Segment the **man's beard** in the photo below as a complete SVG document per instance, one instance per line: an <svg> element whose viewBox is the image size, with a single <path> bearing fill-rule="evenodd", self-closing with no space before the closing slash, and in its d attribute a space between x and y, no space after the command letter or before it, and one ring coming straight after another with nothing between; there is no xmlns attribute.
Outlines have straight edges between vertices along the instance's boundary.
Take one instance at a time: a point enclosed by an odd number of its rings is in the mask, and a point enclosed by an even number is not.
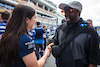
<svg viewBox="0 0 100 67"><path fill-rule="evenodd" d="M67 22L68 25L74 25L76 21L76 18L72 17L74 18L71 18L67 17L68 21Z"/></svg>

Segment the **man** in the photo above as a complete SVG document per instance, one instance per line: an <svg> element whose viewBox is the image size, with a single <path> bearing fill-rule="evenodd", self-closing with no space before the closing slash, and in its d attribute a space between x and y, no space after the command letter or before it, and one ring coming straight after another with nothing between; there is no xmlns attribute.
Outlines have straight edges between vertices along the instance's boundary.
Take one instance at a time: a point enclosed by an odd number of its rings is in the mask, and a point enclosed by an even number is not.
<svg viewBox="0 0 100 67"><path fill-rule="evenodd" d="M73 31L74 31L73 38L73 40L63 49L59 58L58 61L57 67L96 67L97 63L97 59L98 47L99 43L98 45L98 38L97 33L92 27L88 26L78 35L76 37L74 36L76 32L76 30L78 30L77 28L79 25L83 27L84 26L84 22L85 22L81 17L80 19L81 10L82 12L82 7L81 3L77 1L73 1L73 2L68 3L70 4L61 4L60 3L59 8L64 10L65 12L65 16L67 21L68 22L61 25L60 26L57 30L54 37L53 36L52 42L53 43L49 44L49 48L53 47L52 46L61 44L64 39L66 39L67 36ZM64 44L66 44L65 42Z"/></svg>
<svg viewBox="0 0 100 67"><path fill-rule="evenodd" d="M10 16L10 13L6 11L2 12L1 11L0 21L1 19L0 24L0 38L2 35L5 31L6 25Z"/></svg>
<svg viewBox="0 0 100 67"><path fill-rule="evenodd" d="M36 33L34 41L36 48L37 61L38 59L39 61L39 54L40 54L42 58L43 52L43 48L44 40L43 36L44 30L40 25L41 25L40 22L37 22L37 27L35 28L34 29ZM39 50L40 49L42 50Z"/></svg>
<svg viewBox="0 0 100 67"><path fill-rule="evenodd" d="M47 27L45 26L43 26L44 31L43 35L44 41L44 51L46 47L48 42L48 38L47 29L46 31Z"/></svg>
<svg viewBox="0 0 100 67"><path fill-rule="evenodd" d="M87 21L92 28L93 26L92 21L93 20L89 19Z"/></svg>

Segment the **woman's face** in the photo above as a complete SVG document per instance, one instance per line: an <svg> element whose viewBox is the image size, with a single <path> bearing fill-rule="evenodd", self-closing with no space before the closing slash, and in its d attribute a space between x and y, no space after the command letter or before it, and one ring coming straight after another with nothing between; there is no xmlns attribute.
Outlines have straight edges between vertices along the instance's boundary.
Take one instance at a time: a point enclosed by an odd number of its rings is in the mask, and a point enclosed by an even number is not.
<svg viewBox="0 0 100 67"><path fill-rule="evenodd" d="M36 14L30 19L29 19L26 21L28 25L27 27L28 31L29 29L33 29L33 25L35 24L36 20Z"/></svg>

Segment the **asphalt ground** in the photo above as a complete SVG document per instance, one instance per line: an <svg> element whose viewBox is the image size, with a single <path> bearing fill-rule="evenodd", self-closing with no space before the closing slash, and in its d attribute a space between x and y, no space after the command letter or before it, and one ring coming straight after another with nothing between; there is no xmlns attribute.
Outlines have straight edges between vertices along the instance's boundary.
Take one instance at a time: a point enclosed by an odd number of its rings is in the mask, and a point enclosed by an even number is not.
<svg viewBox="0 0 100 67"><path fill-rule="evenodd" d="M44 66L45 67L56 67L55 63L55 59L52 55L51 53L51 56L47 58L47 60Z"/></svg>

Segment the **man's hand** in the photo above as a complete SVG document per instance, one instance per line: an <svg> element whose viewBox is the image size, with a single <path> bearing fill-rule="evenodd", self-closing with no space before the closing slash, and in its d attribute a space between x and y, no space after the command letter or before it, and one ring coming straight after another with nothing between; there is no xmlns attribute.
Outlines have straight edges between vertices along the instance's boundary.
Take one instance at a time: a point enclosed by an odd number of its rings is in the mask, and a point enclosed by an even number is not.
<svg viewBox="0 0 100 67"><path fill-rule="evenodd" d="M48 47L50 51L51 53L52 51L52 46L56 45L54 43L50 43L48 46Z"/></svg>
<svg viewBox="0 0 100 67"><path fill-rule="evenodd" d="M97 67L97 65L89 64L89 67Z"/></svg>

